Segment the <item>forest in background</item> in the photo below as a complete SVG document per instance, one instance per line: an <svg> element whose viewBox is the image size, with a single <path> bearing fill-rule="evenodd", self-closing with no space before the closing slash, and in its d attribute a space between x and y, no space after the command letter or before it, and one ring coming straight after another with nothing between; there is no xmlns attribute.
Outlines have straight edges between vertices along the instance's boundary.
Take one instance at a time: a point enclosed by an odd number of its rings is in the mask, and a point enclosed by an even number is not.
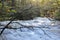
<svg viewBox="0 0 60 40"><path fill-rule="evenodd" d="M50 17L51 18L57 19L60 20L60 0L0 0L0 21L2 21L2 20L10 20L12 18L16 17L16 20L29 20L29 19L33 19L34 17ZM17 16L17 17L16 17Z"/></svg>

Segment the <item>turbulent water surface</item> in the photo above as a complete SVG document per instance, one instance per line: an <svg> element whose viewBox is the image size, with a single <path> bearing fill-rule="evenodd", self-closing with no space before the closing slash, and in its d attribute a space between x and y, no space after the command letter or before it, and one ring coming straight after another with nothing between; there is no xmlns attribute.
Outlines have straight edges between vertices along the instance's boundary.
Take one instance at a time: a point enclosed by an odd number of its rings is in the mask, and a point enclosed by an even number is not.
<svg viewBox="0 0 60 40"><path fill-rule="evenodd" d="M33 28L29 28L15 29L5 29L1 36L0 35L0 40L60 40L60 25L59 21L51 21L51 20L47 18L43 18L37 17L39 18L34 18L33 20L21 21L14 21L8 26L14 28L18 28L23 27L18 23L22 23L21 24L26 26L29 27L35 27ZM2 21L4 22L0 22L0 25L4 25L2 26L0 26L0 28L2 28L7 24L10 22L8 21ZM0 30L1 32L1 29Z"/></svg>

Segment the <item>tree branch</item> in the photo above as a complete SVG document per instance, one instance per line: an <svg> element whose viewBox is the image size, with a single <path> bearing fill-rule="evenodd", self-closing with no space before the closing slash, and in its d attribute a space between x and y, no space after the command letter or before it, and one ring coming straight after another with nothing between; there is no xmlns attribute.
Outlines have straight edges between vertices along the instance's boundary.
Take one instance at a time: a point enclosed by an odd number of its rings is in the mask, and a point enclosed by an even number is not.
<svg viewBox="0 0 60 40"><path fill-rule="evenodd" d="M12 23L12 21L13 21L19 16L15 16L17 17L11 19L11 20L3 29L0 34L1 35L5 29L6 28L8 28L8 25ZM25 9L19 13L19 14L31 9L32 7L33 6L29 7L31 8Z"/></svg>

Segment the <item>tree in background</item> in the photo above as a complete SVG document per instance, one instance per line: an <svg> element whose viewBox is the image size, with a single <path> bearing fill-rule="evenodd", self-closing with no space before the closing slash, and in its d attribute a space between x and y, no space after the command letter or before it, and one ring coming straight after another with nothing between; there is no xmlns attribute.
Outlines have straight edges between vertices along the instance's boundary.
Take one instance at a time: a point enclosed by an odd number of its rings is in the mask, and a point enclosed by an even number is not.
<svg viewBox="0 0 60 40"><path fill-rule="evenodd" d="M59 13L60 13L59 11L60 11L60 0L0 0L0 14L1 16L0 16L0 19L2 19L2 20L9 20L10 18L14 18L15 16L21 16L16 19L19 19L19 20L31 19L38 16L42 16L42 17L51 17L51 18L60 19L60 17L58 15L60 15ZM34 6L30 10L28 10L22 13L19 12L23 11L24 9L26 9L32 6ZM58 12L59 12L59 13ZM20 14L19 14L20 13Z"/></svg>
<svg viewBox="0 0 60 40"><path fill-rule="evenodd" d="M2 12L2 16L1 17L3 16L2 20L10 20L8 19L12 18L16 16L20 16L17 18L15 19L23 20L27 19L31 19L37 16L40 16L40 10L37 5L36 3L35 7L31 1L33 0L30 1L26 0L8 0L10 1L6 0L5 1L1 1L3 8L2 7L3 11L4 12L0 11ZM23 10L29 8L30 7L33 6L30 10L25 11L26 12L21 13L19 12L23 11ZM3 5L4 5L4 6L3 7ZM20 14L19 15L19 13L20 13Z"/></svg>

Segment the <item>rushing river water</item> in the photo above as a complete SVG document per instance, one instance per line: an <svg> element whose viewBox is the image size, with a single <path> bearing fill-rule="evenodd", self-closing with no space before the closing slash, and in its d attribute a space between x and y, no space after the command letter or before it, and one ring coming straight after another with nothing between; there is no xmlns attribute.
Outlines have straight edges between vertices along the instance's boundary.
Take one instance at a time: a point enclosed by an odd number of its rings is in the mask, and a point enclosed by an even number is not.
<svg viewBox="0 0 60 40"><path fill-rule="evenodd" d="M19 21L13 21L9 26L13 28L18 28L23 27L18 23L20 23L25 26L30 27L35 27L33 28L29 28L15 29L5 29L1 36L0 35L0 40L60 40L60 22L58 21L51 21L51 20L47 18L43 18L40 17L36 18L32 19L34 20L21 21L17 20ZM0 25L4 25L4 26L0 26L0 28L4 28L3 27L10 22L8 21L3 21L5 22L0 22ZM1 31L1 30L0 29L0 31Z"/></svg>

